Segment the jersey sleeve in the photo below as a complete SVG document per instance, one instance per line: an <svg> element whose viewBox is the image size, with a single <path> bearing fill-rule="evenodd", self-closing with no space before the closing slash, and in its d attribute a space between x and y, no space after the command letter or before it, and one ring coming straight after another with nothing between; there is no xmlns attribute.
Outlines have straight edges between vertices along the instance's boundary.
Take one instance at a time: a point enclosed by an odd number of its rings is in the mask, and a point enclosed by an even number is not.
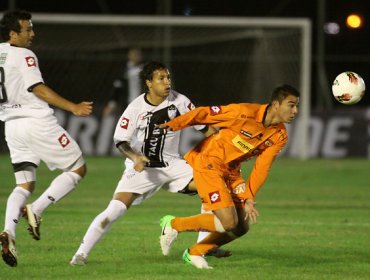
<svg viewBox="0 0 370 280"><path fill-rule="evenodd" d="M119 119L117 123L113 138L115 145L116 145L124 141L126 141L130 142L135 131L136 127L136 125L135 125L137 117L135 113L135 108L132 106L128 106Z"/></svg>
<svg viewBox="0 0 370 280"><path fill-rule="evenodd" d="M31 51L27 49L23 49L22 54L18 57L18 61L19 69L22 74L24 81L25 88L30 91L33 85L41 83L44 83L41 72L40 71L38 63L38 60L35 54Z"/></svg>
<svg viewBox="0 0 370 280"><path fill-rule="evenodd" d="M259 190L262 186L266 180L272 165L276 157L284 147L287 142L287 135L286 131L282 131L277 134L275 138L277 142L270 147L265 150L259 155L257 157L251 173L246 182L246 188L247 198L254 198Z"/></svg>
<svg viewBox="0 0 370 280"><path fill-rule="evenodd" d="M225 106L220 106L200 107L196 108L185 114L177 117L170 121L166 123L173 131L176 131L190 126L199 125L213 125L219 127L227 127L231 125L235 120L239 113L240 109L239 104L232 104Z"/></svg>
<svg viewBox="0 0 370 280"><path fill-rule="evenodd" d="M182 94L183 98L182 106L180 106L179 111L181 115L185 114L195 109L195 105L190 101L190 99L183 95ZM195 129L199 131L203 130L206 126L207 125L195 125L194 128Z"/></svg>

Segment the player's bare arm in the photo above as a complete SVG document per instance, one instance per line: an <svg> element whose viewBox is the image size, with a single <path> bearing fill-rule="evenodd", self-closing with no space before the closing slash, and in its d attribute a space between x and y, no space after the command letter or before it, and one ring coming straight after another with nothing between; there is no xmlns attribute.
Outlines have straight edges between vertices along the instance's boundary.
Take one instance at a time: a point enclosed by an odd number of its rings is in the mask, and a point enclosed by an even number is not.
<svg viewBox="0 0 370 280"><path fill-rule="evenodd" d="M149 163L150 161L147 157L134 151L131 147L129 143L130 142L125 141L123 142L121 142L117 147L122 154L130 159L134 162L134 169L139 172L143 171L146 165L146 163Z"/></svg>
<svg viewBox="0 0 370 280"><path fill-rule="evenodd" d="M51 105L70 112L77 116L87 116L91 114L93 108L92 106L93 102L82 102L77 104L67 100L58 94L53 90L47 86L43 84L39 84L33 88L32 92L38 97L46 102Z"/></svg>

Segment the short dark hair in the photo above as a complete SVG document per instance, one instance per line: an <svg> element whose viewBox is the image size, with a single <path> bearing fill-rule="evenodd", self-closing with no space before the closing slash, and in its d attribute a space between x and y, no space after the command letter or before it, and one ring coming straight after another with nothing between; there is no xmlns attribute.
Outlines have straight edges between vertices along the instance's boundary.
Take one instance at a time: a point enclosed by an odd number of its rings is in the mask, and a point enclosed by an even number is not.
<svg viewBox="0 0 370 280"><path fill-rule="evenodd" d="M21 26L19 22L21 20L31 20L32 16L29 12L22 10L12 10L4 13L2 18L0 22L0 33L3 40L4 41L8 41L10 38L10 32L13 31L17 33L21 33Z"/></svg>
<svg viewBox="0 0 370 280"><path fill-rule="evenodd" d="M278 86L272 91L271 98L270 102L277 101L280 103L288 96L292 95L296 97L299 97L300 95L299 91L297 89L290 85L286 84L283 84Z"/></svg>
<svg viewBox="0 0 370 280"><path fill-rule="evenodd" d="M148 80L152 80L153 78L153 73L157 70L163 69L167 69L167 66L164 64L160 62L155 61L151 61L143 66L143 68L140 73L140 78L145 92L148 92L149 90L146 84L147 79Z"/></svg>

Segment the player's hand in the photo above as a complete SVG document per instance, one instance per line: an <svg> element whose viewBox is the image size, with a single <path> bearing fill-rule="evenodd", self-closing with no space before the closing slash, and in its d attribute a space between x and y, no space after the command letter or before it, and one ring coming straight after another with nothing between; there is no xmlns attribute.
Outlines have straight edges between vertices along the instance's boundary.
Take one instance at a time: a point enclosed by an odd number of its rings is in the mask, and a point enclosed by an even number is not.
<svg viewBox="0 0 370 280"><path fill-rule="evenodd" d="M173 130L165 123L161 124L155 124L155 127L158 128L168 130Z"/></svg>
<svg viewBox="0 0 370 280"><path fill-rule="evenodd" d="M249 218L253 223L257 223L257 218L259 215L259 214L258 210L254 207L256 203L253 199L247 199L246 203L245 204L245 209L246 215L245 220L247 220Z"/></svg>
<svg viewBox="0 0 370 280"><path fill-rule="evenodd" d="M74 115L79 116L85 117L86 116L90 115L92 113L93 105L92 107L93 102L82 102L78 104L76 104L76 105L72 112Z"/></svg>
<svg viewBox="0 0 370 280"><path fill-rule="evenodd" d="M134 169L138 172L142 172L144 169L146 165L146 163L149 163L150 161L146 156L142 155L135 157L133 161L134 161Z"/></svg>

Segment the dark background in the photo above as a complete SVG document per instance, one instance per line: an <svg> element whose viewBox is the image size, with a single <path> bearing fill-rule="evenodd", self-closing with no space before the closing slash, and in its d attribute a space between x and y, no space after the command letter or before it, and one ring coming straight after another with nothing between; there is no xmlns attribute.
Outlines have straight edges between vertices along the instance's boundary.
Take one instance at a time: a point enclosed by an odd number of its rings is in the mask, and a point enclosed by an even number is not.
<svg viewBox="0 0 370 280"><path fill-rule="evenodd" d="M227 16L250 17L306 17L312 20L313 33L312 58L312 83L311 87L312 93L312 107L322 109L343 106L332 99L327 97L326 93L330 91L331 83L339 73L350 70L359 73L366 81L370 80L369 65L370 61L369 38L370 1L366 0L283 0L279 1L273 0L258 1L242 0L237 1L207 0L139 0L134 1L114 0L77 1L67 0L61 1L39 0L9 0L0 2L0 11L4 11L10 7L25 9L35 13L62 13L85 14L117 14L140 15L154 15L158 14L192 16ZM363 16L364 22L360 29L349 29L345 23L346 17L351 13L358 13ZM340 33L335 35L325 34L323 25L328 22L336 22L340 28ZM370 95L365 95L364 99L357 106L370 106ZM323 66L320 71L317 66L322 57ZM325 79L319 79L318 74L324 74Z"/></svg>

